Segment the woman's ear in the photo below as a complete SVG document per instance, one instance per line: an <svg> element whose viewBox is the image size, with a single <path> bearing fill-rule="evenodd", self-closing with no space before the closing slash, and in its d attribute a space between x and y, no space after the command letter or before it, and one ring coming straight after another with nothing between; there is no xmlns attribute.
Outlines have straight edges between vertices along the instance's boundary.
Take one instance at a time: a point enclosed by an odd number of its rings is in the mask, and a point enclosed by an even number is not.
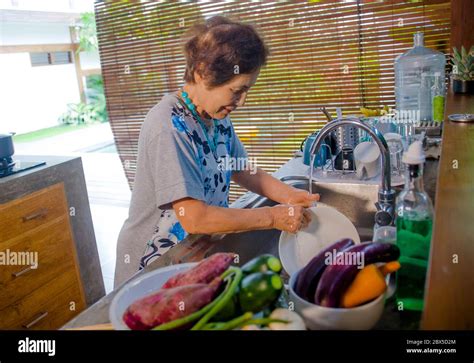
<svg viewBox="0 0 474 363"><path fill-rule="evenodd" d="M202 83L203 79L197 71L194 72L194 77L195 83L200 84Z"/></svg>
<svg viewBox="0 0 474 363"><path fill-rule="evenodd" d="M202 78L203 71L203 67L202 63L200 63L196 65L194 72L194 77L195 83L199 84L203 83L203 76Z"/></svg>

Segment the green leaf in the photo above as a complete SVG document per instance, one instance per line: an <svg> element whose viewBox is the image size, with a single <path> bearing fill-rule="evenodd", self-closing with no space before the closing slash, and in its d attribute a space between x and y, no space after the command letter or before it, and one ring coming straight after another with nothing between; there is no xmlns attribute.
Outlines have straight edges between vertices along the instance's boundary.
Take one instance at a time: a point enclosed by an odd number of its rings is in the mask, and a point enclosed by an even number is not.
<svg viewBox="0 0 474 363"><path fill-rule="evenodd" d="M76 52L86 51L86 52L90 51L94 51L98 50L98 43L97 39L96 28L95 17L93 12L87 12L81 14L81 21L82 25L79 30L78 34L79 38L79 46Z"/></svg>
<svg viewBox="0 0 474 363"><path fill-rule="evenodd" d="M461 49L461 54L463 61L464 61L467 55L466 50L464 46L462 46Z"/></svg>
<svg viewBox="0 0 474 363"><path fill-rule="evenodd" d="M462 60L462 59L460 54L456 47L453 47L453 54L454 62L457 64L463 61Z"/></svg>
<svg viewBox="0 0 474 363"><path fill-rule="evenodd" d="M473 63L474 57L469 54L466 57L466 61L464 63L467 68L469 68Z"/></svg>

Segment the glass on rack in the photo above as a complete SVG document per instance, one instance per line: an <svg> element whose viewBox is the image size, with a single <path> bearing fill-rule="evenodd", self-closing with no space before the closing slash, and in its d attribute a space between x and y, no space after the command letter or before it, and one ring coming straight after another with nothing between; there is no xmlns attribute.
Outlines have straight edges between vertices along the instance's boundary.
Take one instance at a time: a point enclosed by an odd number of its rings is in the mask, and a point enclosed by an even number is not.
<svg viewBox="0 0 474 363"><path fill-rule="evenodd" d="M402 175L404 170L402 160L403 151L404 149L401 135L397 133L385 133L384 136L385 139L389 148L390 155L391 173L394 176L398 176Z"/></svg>

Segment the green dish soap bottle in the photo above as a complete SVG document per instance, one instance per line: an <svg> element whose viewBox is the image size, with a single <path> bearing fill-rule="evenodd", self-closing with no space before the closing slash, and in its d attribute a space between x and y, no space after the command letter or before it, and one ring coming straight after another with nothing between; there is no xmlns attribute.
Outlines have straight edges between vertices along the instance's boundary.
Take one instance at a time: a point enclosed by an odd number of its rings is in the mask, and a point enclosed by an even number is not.
<svg viewBox="0 0 474 363"><path fill-rule="evenodd" d="M423 305L425 285L431 242L433 219L433 208L432 203L423 186L423 168L425 157L421 141L414 141L403 155L402 160L406 165L404 190L398 196L396 202L396 210L397 244L400 249L400 260L401 268L397 272L397 287L396 300L400 310L423 311Z"/></svg>

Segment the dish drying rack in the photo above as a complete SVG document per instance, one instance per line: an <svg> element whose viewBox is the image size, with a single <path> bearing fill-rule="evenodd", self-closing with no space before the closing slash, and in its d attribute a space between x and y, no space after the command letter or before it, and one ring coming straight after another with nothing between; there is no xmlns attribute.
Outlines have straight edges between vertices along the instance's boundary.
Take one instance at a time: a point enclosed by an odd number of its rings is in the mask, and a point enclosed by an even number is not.
<svg viewBox="0 0 474 363"><path fill-rule="evenodd" d="M414 128L415 130L415 134L420 134L424 132L427 138L428 137L440 137L442 134L443 124L442 122L428 121L420 121L415 124Z"/></svg>

